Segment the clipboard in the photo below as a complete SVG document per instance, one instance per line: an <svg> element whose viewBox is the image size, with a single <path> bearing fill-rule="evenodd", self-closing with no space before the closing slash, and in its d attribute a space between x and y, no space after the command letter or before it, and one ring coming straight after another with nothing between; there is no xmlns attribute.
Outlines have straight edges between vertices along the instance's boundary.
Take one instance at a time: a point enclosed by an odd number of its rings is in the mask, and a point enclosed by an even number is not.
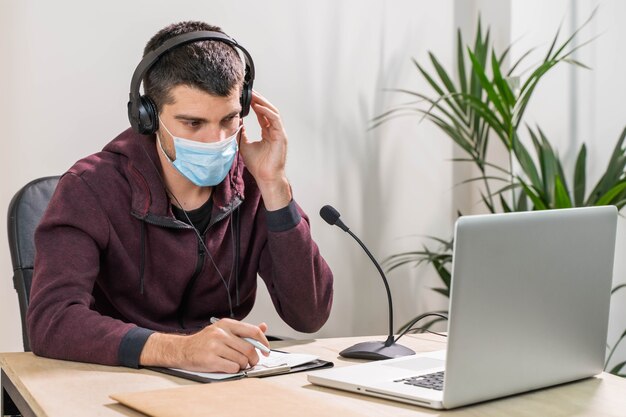
<svg viewBox="0 0 626 417"><path fill-rule="evenodd" d="M290 365L286 363L268 367L251 368L234 374L224 374L204 373L194 372L171 368L147 366L143 368L203 383L210 383L237 380L244 378L262 378L277 375L301 372L316 369L321 369L333 367L335 363L320 359L312 355L308 355L311 359L304 362ZM281 354L285 357L295 357L299 354L292 354L280 351L271 350L277 354Z"/></svg>

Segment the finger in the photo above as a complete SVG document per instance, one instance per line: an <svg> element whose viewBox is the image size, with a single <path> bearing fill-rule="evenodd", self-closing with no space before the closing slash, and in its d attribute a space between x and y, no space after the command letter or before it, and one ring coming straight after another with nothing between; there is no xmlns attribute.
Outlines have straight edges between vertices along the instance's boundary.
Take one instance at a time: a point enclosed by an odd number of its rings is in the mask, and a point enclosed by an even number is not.
<svg viewBox="0 0 626 417"><path fill-rule="evenodd" d="M226 372L235 372L257 364L259 360L259 355L253 345L231 332L228 327L237 326L237 321L232 323L220 322L207 326L199 332L189 336L185 340L184 350L186 359L184 368L189 370L209 372L217 371ZM258 327L247 325L253 328ZM253 335L254 332L247 332Z"/></svg>
<svg viewBox="0 0 626 417"><path fill-rule="evenodd" d="M258 104L253 105L253 109L262 128L264 127L269 129L282 130L282 122L279 115L268 108Z"/></svg>
<svg viewBox="0 0 626 417"><path fill-rule="evenodd" d="M276 113L279 113L278 109L273 105L263 96L255 90L253 90L252 104L253 103L259 103L271 109Z"/></svg>
<svg viewBox="0 0 626 417"><path fill-rule="evenodd" d="M265 336L264 332L258 326L229 319L221 319L218 323L223 324L223 329L234 336L227 341L228 345L245 355L249 358L251 366L258 362L258 355L253 345L243 339L245 337L254 339L269 348L269 342Z"/></svg>
<svg viewBox="0 0 626 417"><path fill-rule="evenodd" d="M216 372L235 373L239 372L246 367L241 367L240 363L235 361L230 360L222 357L217 357L214 362L214 365L209 372Z"/></svg>
<svg viewBox="0 0 626 417"><path fill-rule="evenodd" d="M251 338L259 342L265 346L269 348L269 341L268 341L264 331L260 327L252 325L248 325L251 326L244 329L237 330L241 332L234 333L241 338L248 337L246 338Z"/></svg>
<svg viewBox="0 0 626 417"><path fill-rule="evenodd" d="M238 322L233 322L237 324L229 328L232 333L240 338L248 337L256 340L268 347L269 347L269 343L264 333L260 327L248 323Z"/></svg>
<svg viewBox="0 0 626 417"><path fill-rule="evenodd" d="M257 118L257 120L261 128L266 131L271 127L271 123L270 122L259 108L260 105L256 104L252 104L252 108Z"/></svg>
<svg viewBox="0 0 626 417"><path fill-rule="evenodd" d="M209 330L209 342L210 350L216 355L229 361L237 363L241 369L247 368L248 364L255 365L258 361L258 355L252 345L234 334L225 326L214 324L213 329Z"/></svg>
<svg viewBox="0 0 626 417"><path fill-rule="evenodd" d="M240 132L240 136L239 145L240 147L242 143L245 145L250 143L250 141L247 135L246 129L245 126L243 126Z"/></svg>
<svg viewBox="0 0 626 417"><path fill-rule="evenodd" d="M259 360L258 354L254 346L242 339L236 336L232 336L225 343L222 357L229 360L237 363L240 367L240 369L244 369L250 366L255 366Z"/></svg>
<svg viewBox="0 0 626 417"><path fill-rule="evenodd" d="M258 144L254 141L249 138L246 132L243 132L241 138L239 142L239 151L246 165L249 165L249 161L248 158L255 153L254 152L255 148Z"/></svg>
<svg viewBox="0 0 626 417"><path fill-rule="evenodd" d="M251 151L252 152L259 144L259 141L253 140L246 134L248 133L243 133L239 142L239 149L241 154L245 162Z"/></svg>
<svg viewBox="0 0 626 417"><path fill-rule="evenodd" d="M253 366L257 364L259 360L258 352L254 345L247 341L241 337L234 335L232 335L230 339L226 342L227 346L236 351L245 357L245 364L249 364Z"/></svg>
<svg viewBox="0 0 626 417"><path fill-rule="evenodd" d="M263 322L258 325L258 326L261 331L265 334L266 333L268 329L268 325L265 323ZM269 352L263 352L265 351L261 352L266 356L269 356ZM268 346L266 347L270 348L269 344ZM269 341L267 342L269 343ZM267 340L267 337L266 338Z"/></svg>

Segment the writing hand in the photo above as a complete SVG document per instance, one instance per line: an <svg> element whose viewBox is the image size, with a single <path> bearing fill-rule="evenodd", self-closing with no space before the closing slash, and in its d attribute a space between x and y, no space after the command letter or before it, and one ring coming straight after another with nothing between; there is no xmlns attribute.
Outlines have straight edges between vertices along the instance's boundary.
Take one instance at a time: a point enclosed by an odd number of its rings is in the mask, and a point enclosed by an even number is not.
<svg viewBox="0 0 626 417"><path fill-rule="evenodd" d="M158 333L152 334L148 339L141 354L140 363L146 366L164 366L202 372L219 372L234 373L258 363L259 357L253 345L243 339L243 337L253 338L269 348L269 343L264 334L267 330L267 326L264 322L258 326L229 319L222 319L194 334L186 336Z"/></svg>

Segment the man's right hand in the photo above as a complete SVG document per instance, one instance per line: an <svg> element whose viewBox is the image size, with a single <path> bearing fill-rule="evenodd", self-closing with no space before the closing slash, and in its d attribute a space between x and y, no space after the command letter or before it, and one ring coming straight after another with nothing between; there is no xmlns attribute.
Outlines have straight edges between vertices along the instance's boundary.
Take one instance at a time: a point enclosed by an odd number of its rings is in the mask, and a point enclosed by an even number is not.
<svg viewBox="0 0 626 417"><path fill-rule="evenodd" d="M140 364L146 366L158 366L178 368L192 371L207 372L221 372L234 373L258 363L259 358L255 348L242 338L247 337L252 338L269 347L269 343L265 335L268 326L263 322L258 326L229 319L223 319L191 335L179 335L159 333L153 333L147 340L140 357Z"/></svg>

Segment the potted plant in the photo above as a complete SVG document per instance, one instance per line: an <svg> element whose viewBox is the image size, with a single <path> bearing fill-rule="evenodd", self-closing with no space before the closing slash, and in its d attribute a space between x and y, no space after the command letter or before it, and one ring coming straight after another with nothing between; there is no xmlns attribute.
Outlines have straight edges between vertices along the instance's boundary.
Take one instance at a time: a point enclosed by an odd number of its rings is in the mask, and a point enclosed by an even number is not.
<svg viewBox="0 0 626 417"><path fill-rule="evenodd" d="M457 33L457 63L453 77L451 71L446 70L433 53L429 53L432 71L413 59L417 71L433 89L434 95L402 89L391 90L416 98L414 102L392 108L373 119L372 128L401 116L418 114L436 125L461 148L466 157L454 159L455 163L472 164L478 175L466 179L462 184L479 183L482 203L490 213L564 208L600 205L616 205L619 211L626 203L626 151L624 147L626 128L621 134L603 174L589 193L586 188L587 179L586 168L587 149L583 143L578 152L574 170L571 176L566 175L561 160L542 129L538 126L532 127L524 123L525 110L540 80L558 64L565 63L587 68L585 65L571 58L573 52L592 40L571 46L580 31L594 16L595 10L584 24L572 33L564 42L557 45L560 29L556 33L543 60L524 75L517 75L518 68L533 51L527 51L506 69L503 64L510 51L510 46L499 55L493 47L488 27L484 33L479 18L476 37L473 46L466 47L459 29ZM387 258L384 263L388 272L405 264L418 265L426 263L432 265L441 280L442 285L432 290L449 297L453 241L444 238L430 237L438 246L434 248L424 244L420 249L396 254ZM489 155L489 143L493 138L500 142L508 154L508 164L503 166L494 162ZM523 130L528 132L532 146L527 147L519 137ZM626 364L624 360L610 371L620 375ZM626 330L608 355L609 361L618 344L626 337ZM438 317L420 327L426 329L443 318ZM402 327L403 332L413 325L413 321Z"/></svg>

